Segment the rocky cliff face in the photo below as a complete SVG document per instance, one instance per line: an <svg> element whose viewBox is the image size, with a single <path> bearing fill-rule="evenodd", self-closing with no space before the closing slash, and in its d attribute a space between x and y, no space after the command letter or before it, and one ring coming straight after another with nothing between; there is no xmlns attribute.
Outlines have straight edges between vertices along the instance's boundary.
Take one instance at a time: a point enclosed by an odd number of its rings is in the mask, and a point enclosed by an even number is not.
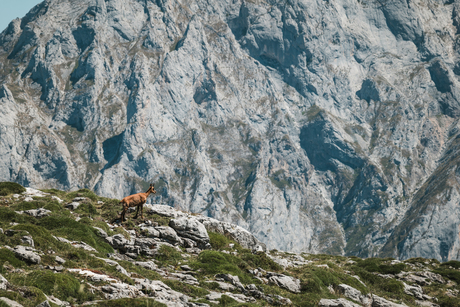
<svg viewBox="0 0 460 307"><path fill-rule="evenodd" d="M328 1L191 1L47 0L36 6L24 18L15 20L0 34L0 156L0 178L39 188L91 188L100 195L118 198L146 189L152 181L159 192L153 201L235 223L251 231L271 249L368 256L385 255L402 258L421 256L443 260L460 258L458 205L459 200L457 167L460 106L460 65L458 59L460 24L460 5L452 1L350 0Z"/></svg>

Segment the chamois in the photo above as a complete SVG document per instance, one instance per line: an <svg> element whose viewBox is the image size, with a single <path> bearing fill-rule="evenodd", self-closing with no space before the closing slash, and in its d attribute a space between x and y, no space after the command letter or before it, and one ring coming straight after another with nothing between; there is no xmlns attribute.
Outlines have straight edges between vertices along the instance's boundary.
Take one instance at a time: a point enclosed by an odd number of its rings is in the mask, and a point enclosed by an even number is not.
<svg viewBox="0 0 460 307"><path fill-rule="evenodd" d="M143 220L143 206L146 202L147 198L151 193L155 194L157 192L154 188L154 184L150 184L150 186L146 193L139 193L128 196L122 199L120 203L122 206L123 210L121 214L121 222L126 221L125 215L129 207L133 207L137 206L137 209L136 214L134 218L137 219L139 211L140 209L141 213L141 217Z"/></svg>

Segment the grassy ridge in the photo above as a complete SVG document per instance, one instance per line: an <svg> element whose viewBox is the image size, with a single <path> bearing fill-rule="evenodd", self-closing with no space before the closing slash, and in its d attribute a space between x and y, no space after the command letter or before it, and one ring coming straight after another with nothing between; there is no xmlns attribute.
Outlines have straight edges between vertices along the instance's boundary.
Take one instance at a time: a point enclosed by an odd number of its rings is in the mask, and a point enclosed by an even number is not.
<svg viewBox="0 0 460 307"><path fill-rule="evenodd" d="M102 284L68 271L65 268L86 268L109 276L130 285L135 285L134 278L143 278L162 281L172 289L185 294L195 301L215 305L205 298L212 291L220 291L214 275L224 273L237 276L243 285L254 284L266 295L278 295L290 299L295 306L316 306L322 298L338 298L343 296L336 291L338 285L346 284L360 291L364 295L373 294L412 306L416 306L415 298L405 293L402 281L384 276L394 276L399 273L426 269L440 275L451 282L447 284L432 283L423 287L424 293L437 298L440 306L460 306L460 300L456 297L449 297L449 293L455 293L460 290L460 261L450 261L445 263L416 257L399 263L391 258L374 258L362 259L355 257L303 254L294 256L307 260L309 264L293 268L284 268L273 260L268 254L261 252L255 253L242 247L228 237L217 233L209 232L211 250L205 250L197 255L188 254L184 251L162 244L152 260L139 255L137 261L153 260L161 269L170 272L181 271L180 266L186 264L192 268L200 285L192 285L165 277L156 272L136 265L129 261L117 261L119 265L131 273L131 277L122 274L116 268L95 257L106 258L108 253L113 253L114 249L101 238L93 227L100 227L110 235L120 233L128 237L126 230L135 230L140 233L138 222L130 217L123 227L109 227L106 222L118 215L118 200L103 198L86 189L69 193L56 190L45 190L49 195L29 201L20 201L10 192L0 198L0 226L4 231L0 236L0 272L10 283L10 291L0 290L0 295L16 301L27 307L35 306L45 300L45 295L51 295L75 305L90 301L95 302L90 306L164 306L149 298L123 299L106 301L103 292L91 290ZM279 273L300 279L301 293L295 294L273 284L265 284L249 272L256 269ZM6 246L27 245L21 240L24 235L32 236L37 250L41 251L41 263L37 265L27 263L17 258ZM256 303L239 303L226 294L217 301L221 306L268 306L266 300L258 299ZM58 241L53 236L63 237L72 241L82 241L95 248L97 252L89 252ZM18 212L42 207L51 211L50 216L39 219ZM63 271L57 273L42 268L46 266L56 266L56 255L66 260ZM76 197L87 197L73 213L63 206ZM147 213L146 218L163 225L168 225L169 218ZM272 256L288 259L295 255L271 250ZM53 196L60 197L64 201L60 204Z"/></svg>

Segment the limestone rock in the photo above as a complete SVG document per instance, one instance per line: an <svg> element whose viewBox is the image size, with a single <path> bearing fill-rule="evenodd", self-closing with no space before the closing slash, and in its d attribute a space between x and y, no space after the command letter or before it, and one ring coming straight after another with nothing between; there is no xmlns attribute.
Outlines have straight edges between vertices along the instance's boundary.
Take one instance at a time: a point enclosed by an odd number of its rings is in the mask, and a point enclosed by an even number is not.
<svg viewBox="0 0 460 307"><path fill-rule="evenodd" d="M27 262L34 264L38 264L41 262L41 258L35 251L32 247L16 246L14 249L15 256Z"/></svg>
<svg viewBox="0 0 460 307"><path fill-rule="evenodd" d="M267 274L268 280L272 283L276 284L278 286L286 289L294 293L300 293L300 280L297 279L293 277L277 273L272 272L268 272Z"/></svg>
<svg viewBox="0 0 460 307"><path fill-rule="evenodd" d="M12 300L5 297L0 297L0 301L2 301L6 306L13 307L22 307L24 306L20 304L15 301Z"/></svg>
<svg viewBox="0 0 460 307"><path fill-rule="evenodd" d="M338 298L340 299L321 299L318 306L323 307L356 307L361 306L357 304L342 298Z"/></svg>
<svg viewBox="0 0 460 307"><path fill-rule="evenodd" d="M169 223L170 227L172 227L177 232L179 236L191 239L197 242L199 246L205 246L209 245L209 237L206 229L204 225L196 219L192 218L183 217L176 219L171 219Z"/></svg>
<svg viewBox="0 0 460 307"><path fill-rule="evenodd" d="M25 213L29 215L37 218L41 218L47 216L49 216L51 213L51 211L43 208L38 208L40 209L33 209L24 211L24 213Z"/></svg>
<svg viewBox="0 0 460 307"><path fill-rule="evenodd" d="M0 277L0 289L2 290L6 290L8 286L8 282L1 274Z"/></svg>

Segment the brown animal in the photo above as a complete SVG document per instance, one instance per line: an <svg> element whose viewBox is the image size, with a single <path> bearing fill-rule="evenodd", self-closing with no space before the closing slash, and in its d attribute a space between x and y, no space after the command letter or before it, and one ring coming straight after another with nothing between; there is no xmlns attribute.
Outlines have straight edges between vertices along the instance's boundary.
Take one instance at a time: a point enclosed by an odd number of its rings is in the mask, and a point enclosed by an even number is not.
<svg viewBox="0 0 460 307"><path fill-rule="evenodd" d="M141 217L143 220L143 206L146 202L147 198L151 193L155 194L157 192L154 188L154 184L150 184L150 186L146 193L139 193L128 196L122 199L120 203L122 205L123 209L122 213L121 214L121 222L126 221L125 215L129 207L137 207L137 209L136 214L134 218L137 219L139 211L140 209L141 213Z"/></svg>

